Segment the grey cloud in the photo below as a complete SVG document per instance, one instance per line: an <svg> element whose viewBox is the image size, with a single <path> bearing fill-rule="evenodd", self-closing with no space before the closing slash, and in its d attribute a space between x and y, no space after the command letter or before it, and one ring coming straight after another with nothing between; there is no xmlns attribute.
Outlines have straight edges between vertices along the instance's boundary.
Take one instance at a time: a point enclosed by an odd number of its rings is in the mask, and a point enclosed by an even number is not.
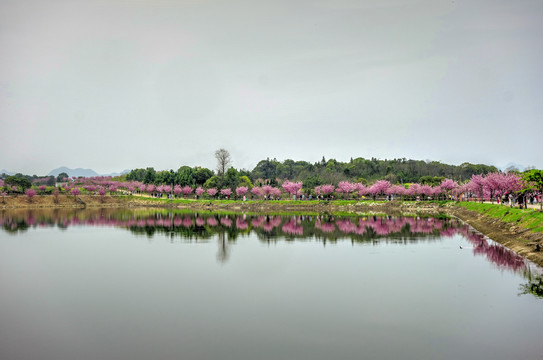
<svg viewBox="0 0 543 360"><path fill-rule="evenodd" d="M262 158L319 160L324 156L346 160L356 156L385 158L408 157L455 163L466 161L502 164L512 162L543 167L535 136L543 132L539 96L541 89L543 46L541 42L543 5L533 1L473 1L467 2L403 1L230 1L35 1L4 1L0 6L0 45L4 52L0 60L0 168L31 173L43 173L61 165L90 168L103 173L137 167L176 168L184 164L214 167L214 151L221 146L230 150L236 167L251 168ZM523 136L533 141L519 141Z"/></svg>

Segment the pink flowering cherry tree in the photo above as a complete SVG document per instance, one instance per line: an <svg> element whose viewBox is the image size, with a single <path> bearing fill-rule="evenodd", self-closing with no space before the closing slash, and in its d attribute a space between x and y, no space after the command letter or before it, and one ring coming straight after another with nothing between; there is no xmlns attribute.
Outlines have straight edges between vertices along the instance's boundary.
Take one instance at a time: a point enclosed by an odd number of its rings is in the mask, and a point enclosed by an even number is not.
<svg viewBox="0 0 543 360"><path fill-rule="evenodd" d="M34 189L30 188L28 189L27 189L25 193L30 203L31 201L32 203L32 198L36 195L36 191Z"/></svg>
<svg viewBox="0 0 543 360"><path fill-rule="evenodd" d="M162 197L162 193L163 195L165 188L164 190L164 185L160 185L158 186L157 186L155 190L159 193L159 197Z"/></svg>
<svg viewBox="0 0 543 360"><path fill-rule="evenodd" d="M281 197L282 193L280 189L275 187L272 187L271 192L270 190L270 195L274 196L275 199L277 199Z"/></svg>
<svg viewBox="0 0 543 360"><path fill-rule="evenodd" d="M118 189L118 186L114 184L110 184L112 185L109 185L109 190L111 195L115 194Z"/></svg>
<svg viewBox="0 0 543 360"><path fill-rule="evenodd" d="M55 189L52 193L54 197L54 203L58 203L58 197L60 193L60 190L57 188L55 188Z"/></svg>
<svg viewBox="0 0 543 360"><path fill-rule="evenodd" d="M218 192L219 191L215 188L209 188L211 189L207 189L206 192L208 195L214 197Z"/></svg>
<svg viewBox="0 0 543 360"><path fill-rule="evenodd" d="M152 196L156 188L154 184L148 184L146 188L146 192L150 194Z"/></svg>
<svg viewBox="0 0 543 360"><path fill-rule="evenodd" d="M299 194L300 196L300 191L303 185L302 182L291 182L287 179L282 185L283 189L288 193L296 198Z"/></svg>
<svg viewBox="0 0 543 360"><path fill-rule="evenodd" d="M453 190L457 188L458 188L459 184L456 182L451 179L444 179L441 183L440 185L441 189L445 190L447 193L448 197L451 197L452 193Z"/></svg>
<svg viewBox="0 0 543 360"><path fill-rule="evenodd" d="M241 187L237 187L235 191L237 196L240 197L244 195L248 192L248 187L244 186L239 186Z"/></svg>
<svg viewBox="0 0 543 360"><path fill-rule="evenodd" d="M400 185L392 185L386 190L386 194L392 196L400 196L403 200L403 197L406 193L406 188Z"/></svg>
<svg viewBox="0 0 543 360"><path fill-rule="evenodd" d="M421 186L421 192L424 196L424 200L429 200L431 197L433 193L433 190L431 186L426 184Z"/></svg>
<svg viewBox="0 0 543 360"><path fill-rule="evenodd" d="M477 198L479 198L482 203L484 201L483 200L485 184L483 175L472 175L471 179L468 183L467 190L471 193L475 194ZM468 200L469 198L469 194L468 194Z"/></svg>
<svg viewBox="0 0 543 360"><path fill-rule="evenodd" d="M100 200L103 204L104 200L104 196L106 195L106 188L102 186L100 186L96 189L98 190L98 195L100 196Z"/></svg>
<svg viewBox="0 0 543 360"><path fill-rule="evenodd" d="M220 189L220 194L229 198L232 194L232 190L230 188Z"/></svg>
<svg viewBox="0 0 543 360"><path fill-rule="evenodd" d="M333 185L329 184L324 184L326 185L317 186L315 189L316 194L318 195L325 196L329 196L334 192L335 188Z"/></svg>
<svg viewBox="0 0 543 360"><path fill-rule="evenodd" d="M192 193L193 189L189 186L184 186L182 189L182 190L184 197L185 197L190 194Z"/></svg>
<svg viewBox="0 0 543 360"><path fill-rule="evenodd" d="M437 200L443 193L444 195L444 189L439 185L437 186L432 187L432 196L434 196ZM451 191L455 191L453 190L458 188L455 188Z"/></svg>
<svg viewBox="0 0 543 360"><path fill-rule="evenodd" d="M180 186L181 185L175 185L173 191L176 197L177 197L181 194L182 190Z"/></svg>
<svg viewBox="0 0 543 360"><path fill-rule="evenodd" d="M369 187L366 187L364 184L360 183L356 183L355 185L358 192L358 196L361 197L369 194Z"/></svg>
<svg viewBox="0 0 543 360"><path fill-rule="evenodd" d="M264 196L264 191L263 193L262 187L256 186L255 186L251 189L251 193L257 196L262 197Z"/></svg>
<svg viewBox="0 0 543 360"><path fill-rule="evenodd" d="M346 198L349 198L350 193L356 190L356 185L347 181L342 181L338 183L338 189L336 190L338 193L342 193L345 194Z"/></svg>
<svg viewBox="0 0 543 360"><path fill-rule="evenodd" d="M373 197L375 201L376 197L376 196L385 194L387 190L391 185L389 181L383 180L379 180L368 189L369 192Z"/></svg>

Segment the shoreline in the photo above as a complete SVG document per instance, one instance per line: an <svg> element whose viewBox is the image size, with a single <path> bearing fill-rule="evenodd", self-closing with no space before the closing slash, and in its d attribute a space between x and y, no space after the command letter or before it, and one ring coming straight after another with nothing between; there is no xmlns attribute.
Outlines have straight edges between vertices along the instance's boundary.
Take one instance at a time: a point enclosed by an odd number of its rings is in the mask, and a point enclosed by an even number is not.
<svg viewBox="0 0 543 360"><path fill-rule="evenodd" d="M392 201L388 202L370 201L347 201L337 200L333 202L321 201L278 201L270 200L266 201L204 200L175 200L143 198L132 196L107 196L103 197L88 195L75 196L61 195L55 200L52 195L35 196L30 203L25 196L7 197L0 204L0 210L5 211L20 209L36 210L43 209L122 208L155 208L182 209L198 211L221 211L265 213L270 212L305 212L328 213L349 213L356 214L379 213L388 214L396 216L405 215L436 215L443 214L459 218L493 240L505 246L538 265L543 267L543 233L520 227L518 223L508 222L459 206L454 202L408 202Z"/></svg>

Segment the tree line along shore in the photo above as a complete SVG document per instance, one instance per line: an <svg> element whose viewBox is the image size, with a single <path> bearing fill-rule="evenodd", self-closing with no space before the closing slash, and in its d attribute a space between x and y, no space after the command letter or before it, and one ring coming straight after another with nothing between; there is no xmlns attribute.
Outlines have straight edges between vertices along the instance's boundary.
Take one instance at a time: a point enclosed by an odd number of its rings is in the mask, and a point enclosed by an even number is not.
<svg viewBox="0 0 543 360"><path fill-rule="evenodd" d="M460 183L451 179L435 177L423 183L394 184L387 180L377 180L371 184L360 182L341 181L336 184L324 184L313 187L304 186L304 182L285 179L275 179L276 186L269 183L255 185L245 176L231 180L212 181L215 176L211 177L201 185L160 184L108 177L64 177L51 186L49 178L35 179L32 183L24 176L10 176L0 180L0 194L3 200L6 196L26 195L30 202L35 195L52 195L56 198L61 194L69 194L75 196L86 194L102 196L125 194L150 196L156 198L233 199L249 199L282 200L286 199L319 200L355 199L418 200L472 200L506 202L510 205L518 205L525 208L530 204L538 203L543 210L543 171L534 169L521 173L511 172L505 173L501 172L473 175L470 179Z"/></svg>

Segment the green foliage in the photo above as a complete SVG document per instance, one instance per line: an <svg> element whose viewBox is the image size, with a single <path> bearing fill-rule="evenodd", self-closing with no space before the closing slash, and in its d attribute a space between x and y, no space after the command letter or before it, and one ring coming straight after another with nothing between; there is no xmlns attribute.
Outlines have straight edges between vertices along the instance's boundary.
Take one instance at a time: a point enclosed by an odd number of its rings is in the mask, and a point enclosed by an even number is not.
<svg viewBox="0 0 543 360"><path fill-rule="evenodd" d="M394 184L398 183L398 177L397 175L392 173L389 173L382 179L388 181L392 184Z"/></svg>
<svg viewBox="0 0 543 360"><path fill-rule="evenodd" d="M154 183L155 182L156 172L153 167L148 167L145 172L144 178L143 182L146 184Z"/></svg>
<svg viewBox="0 0 543 360"><path fill-rule="evenodd" d="M529 276L529 282L520 286L521 291L519 295L522 295L531 294L538 298L543 299L543 278L540 274L540 276L533 277Z"/></svg>
<svg viewBox="0 0 543 360"><path fill-rule="evenodd" d="M249 188L250 190L253 186L253 185L251 181L248 176L244 175L245 176L240 176L238 184L239 187L244 186Z"/></svg>
<svg viewBox="0 0 543 360"><path fill-rule="evenodd" d="M355 180L357 181L355 182L360 183L364 185L368 185L368 183L367 179L363 178L364 177L359 177L359 178Z"/></svg>
<svg viewBox="0 0 543 360"><path fill-rule="evenodd" d="M7 185L11 187L15 186L22 192L24 192L32 186L30 180L23 175L21 174L17 174L12 176L8 176L4 181L6 186Z"/></svg>
<svg viewBox="0 0 543 360"><path fill-rule="evenodd" d="M176 178L176 173L172 170L168 170L170 171L161 171L157 173L156 174L154 183L158 185L161 184L167 184L171 185L175 184Z"/></svg>
<svg viewBox="0 0 543 360"><path fill-rule="evenodd" d="M206 168L199 167L195 167L195 172L193 176L194 177L195 185L200 186L204 185L206 181L214 175L212 171Z"/></svg>
<svg viewBox="0 0 543 360"><path fill-rule="evenodd" d="M268 157L268 159L260 161L253 170L252 173L253 179L261 178L264 179L268 179L276 177L276 169L279 162L274 158L271 162Z"/></svg>
<svg viewBox="0 0 543 360"><path fill-rule="evenodd" d="M221 186L222 179L218 176L215 175L211 177L203 184L204 188L208 189L213 188L219 189Z"/></svg>
<svg viewBox="0 0 543 360"><path fill-rule="evenodd" d="M193 186L195 183L195 176L196 170L188 166L181 166L177 171L175 184L177 184L181 186Z"/></svg>
<svg viewBox="0 0 543 360"><path fill-rule="evenodd" d="M388 160L357 158L352 159L348 162L342 162L335 159L323 159L313 164L306 161L295 161L291 159L287 159L281 162L276 159L261 160L252 171L240 170L230 167L224 175L223 186L233 188L237 186L260 185L268 184L276 187L284 179L303 182L305 188L313 188L321 184L329 183L334 185L341 181L361 182L366 185L382 179L387 180L393 184L417 182L434 186L439 185L443 179L450 178L458 181L469 180L473 174L485 174L498 171L495 167L479 164L464 163L459 166L445 164L435 161L409 160L405 158ZM126 179L158 184L162 183L195 186L202 186L215 174L207 168L182 166L175 173L171 170L166 172L162 171L157 174L153 168L131 170ZM245 176L250 182L241 180Z"/></svg>
<svg viewBox="0 0 543 360"><path fill-rule="evenodd" d="M423 185L437 186L441 184L441 182L446 178L442 176L423 176L419 178L419 183Z"/></svg>
<svg viewBox="0 0 543 360"><path fill-rule="evenodd" d="M346 163L331 159L327 160L323 158L320 162L312 164L304 161L296 161L289 159L282 162L268 159L260 161L251 173L252 180L261 179L287 178L292 181L300 181L309 182L309 178L319 177L323 182L336 184L343 180L356 181L361 178L366 179L370 182L382 179L395 183L418 182L422 179L429 184L436 184L445 178L450 178L458 181L467 180L474 174L484 174L497 171L494 166L478 165L467 163L458 166L443 164L437 161L427 162L419 160L396 159L387 160L356 158Z"/></svg>
<svg viewBox="0 0 543 360"><path fill-rule="evenodd" d="M239 177L238 172L235 168L231 167L226 171L226 173L224 177L224 181L222 185L223 188L227 188L234 189L238 186L239 181Z"/></svg>
<svg viewBox="0 0 543 360"><path fill-rule="evenodd" d="M192 168L188 166L181 166L175 173L173 170L169 170L157 172L151 167L144 169L135 169L129 172L126 176L126 180L133 181L139 181L148 184L163 184L187 186L203 185L213 174L212 171L206 168L202 168L198 167Z"/></svg>
<svg viewBox="0 0 543 360"><path fill-rule="evenodd" d="M61 182L62 182L64 178L68 178L69 176L66 172L62 172L56 177L56 181Z"/></svg>
<svg viewBox="0 0 543 360"><path fill-rule="evenodd" d="M527 182L540 191L543 191L543 170L532 169L527 171L522 174L522 178Z"/></svg>
<svg viewBox="0 0 543 360"><path fill-rule="evenodd" d="M144 169L133 169L135 170L131 170L126 176L126 179L130 181L135 181L144 182L145 176L147 171Z"/></svg>
<svg viewBox="0 0 543 360"><path fill-rule="evenodd" d="M271 178L268 182L267 180L267 184L271 186L276 187L278 186L278 183L276 178Z"/></svg>
<svg viewBox="0 0 543 360"><path fill-rule="evenodd" d="M306 189L313 189L318 186L321 185L325 184L325 181L318 175L313 175L315 176L310 176L303 180L303 188Z"/></svg>

